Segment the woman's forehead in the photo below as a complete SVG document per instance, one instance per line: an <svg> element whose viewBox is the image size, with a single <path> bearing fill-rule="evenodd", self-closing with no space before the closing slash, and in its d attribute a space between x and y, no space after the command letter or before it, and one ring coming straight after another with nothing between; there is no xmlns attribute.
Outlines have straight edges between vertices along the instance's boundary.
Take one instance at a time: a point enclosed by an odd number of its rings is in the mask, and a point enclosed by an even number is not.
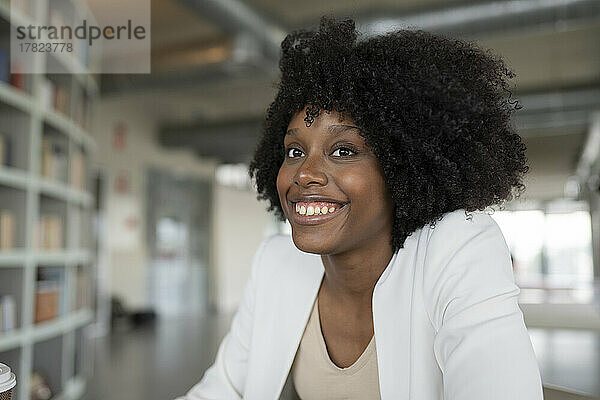
<svg viewBox="0 0 600 400"><path fill-rule="evenodd" d="M288 130L304 127L326 128L332 125L343 125L356 126L353 120L347 115L334 110L330 111L325 110L321 110L311 123L306 123L306 112L304 108L298 112L293 116L288 125Z"/></svg>
<svg viewBox="0 0 600 400"><path fill-rule="evenodd" d="M339 135L344 133L348 133L355 134L357 137L360 136L360 130L357 126L353 125L341 124L325 124L327 125L317 127L312 130L320 130L325 134L334 136ZM286 135L291 136L298 136L301 131L298 127L287 129Z"/></svg>

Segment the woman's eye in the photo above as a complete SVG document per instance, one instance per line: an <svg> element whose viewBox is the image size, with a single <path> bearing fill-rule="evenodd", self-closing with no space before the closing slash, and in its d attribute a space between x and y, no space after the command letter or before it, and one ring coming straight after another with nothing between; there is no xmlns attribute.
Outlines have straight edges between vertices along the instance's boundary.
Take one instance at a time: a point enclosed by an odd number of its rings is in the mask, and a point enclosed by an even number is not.
<svg viewBox="0 0 600 400"><path fill-rule="evenodd" d="M287 157L290 158L294 158L299 157L302 155L302 151L296 148L289 148L287 151Z"/></svg>
<svg viewBox="0 0 600 400"><path fill-rule="evenodd" d="M339 147L341 148L336 149L332 154L337 157L347 157L352 155L356 153L352 150L348 148L344 147ZM336 154L337 152L337 156Z"/></svg>

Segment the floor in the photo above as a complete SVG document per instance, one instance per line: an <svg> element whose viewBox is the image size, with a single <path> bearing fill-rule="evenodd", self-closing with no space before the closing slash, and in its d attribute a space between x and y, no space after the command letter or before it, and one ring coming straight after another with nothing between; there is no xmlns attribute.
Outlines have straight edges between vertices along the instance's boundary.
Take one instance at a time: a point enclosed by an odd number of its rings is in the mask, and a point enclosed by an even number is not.
<svg viewBox="0 0 600 400"><path fill-rule="evenodd" d="M197 382L214 360L217 348L230 325L232 316L207 315L202 317L175 317L158 319L154 325L131 330L119 326L111 335L94 340L94 373L83 400L171 400L182 395ZM549 400L592 399L600 398L600 382L597 378L600 374L600 333L591 331L530 328L530 334L538 360L544 383L556 389L545 388L545 397ZM588 397L566 394L560 388L575 388L595 396Z"/></svg>
<svg viewBox="0 0 600 400"><path fill-rule="evenodd" d="M131 330L120 329L108 336L93 340L94 355L94 366L93 377L82 400L169 400L182 395L201 378L206 368L212 364L219 343L231 324L231 316L207 316L203 317L175 317L159 319L153 326Z"/></svg>
<svg viewBox="0 0 600 400"><path fill-rule="evenodd" d="M588 394L591 398L600 399L600 332L588 330L536 328L530 328L529 332L539 365L544 384L554 388L561 388L575 392Z"/></svg>

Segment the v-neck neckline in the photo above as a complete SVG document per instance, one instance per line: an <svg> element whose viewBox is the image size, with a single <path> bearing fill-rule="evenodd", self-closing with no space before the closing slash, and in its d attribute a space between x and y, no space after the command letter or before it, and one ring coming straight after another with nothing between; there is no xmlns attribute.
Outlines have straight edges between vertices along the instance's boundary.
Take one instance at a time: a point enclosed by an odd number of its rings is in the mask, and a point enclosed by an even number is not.
<svg viewBox="0 0 600 400"><path fill-rule="evenodd" d="M369 343L355 362L348 367L342 368L336 365L331 359L328 352L327 347L321 327L319 310L318 309L318 295L314 303L313 317L314 319L313 324L315 328L315 333L318 339L322 355L331 368L340 373L347 374L353 374L365 366L372 356L374 352L374 342L375 336L373 335Z"/></svg>

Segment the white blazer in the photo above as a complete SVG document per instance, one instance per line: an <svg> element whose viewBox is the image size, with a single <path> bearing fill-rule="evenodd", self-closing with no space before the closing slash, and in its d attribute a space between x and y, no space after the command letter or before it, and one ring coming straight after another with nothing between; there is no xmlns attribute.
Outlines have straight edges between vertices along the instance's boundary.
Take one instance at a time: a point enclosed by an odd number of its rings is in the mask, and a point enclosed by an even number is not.
<svg viewBox="0 0 600 400"><path fill-rule="evenodd" d="M472 212L469 219L461 208L444 215L433 229L427 224L408 237L403 248L396 252L374 287L372 306L381 398L385 400L409 399L414 400L543 400L541 378L533 349L517 300L520 290L515 284L509 250L500 229L492 217L481 211ZM320 255L302 252L296 248L288 235L273 235L261 243L253 259L250 277L244 290L242 301L232 321L231 327L219 346L215 362L181 400L267 400L279 398L291 381L289 372L324 274L324 269Z"/></svg>

